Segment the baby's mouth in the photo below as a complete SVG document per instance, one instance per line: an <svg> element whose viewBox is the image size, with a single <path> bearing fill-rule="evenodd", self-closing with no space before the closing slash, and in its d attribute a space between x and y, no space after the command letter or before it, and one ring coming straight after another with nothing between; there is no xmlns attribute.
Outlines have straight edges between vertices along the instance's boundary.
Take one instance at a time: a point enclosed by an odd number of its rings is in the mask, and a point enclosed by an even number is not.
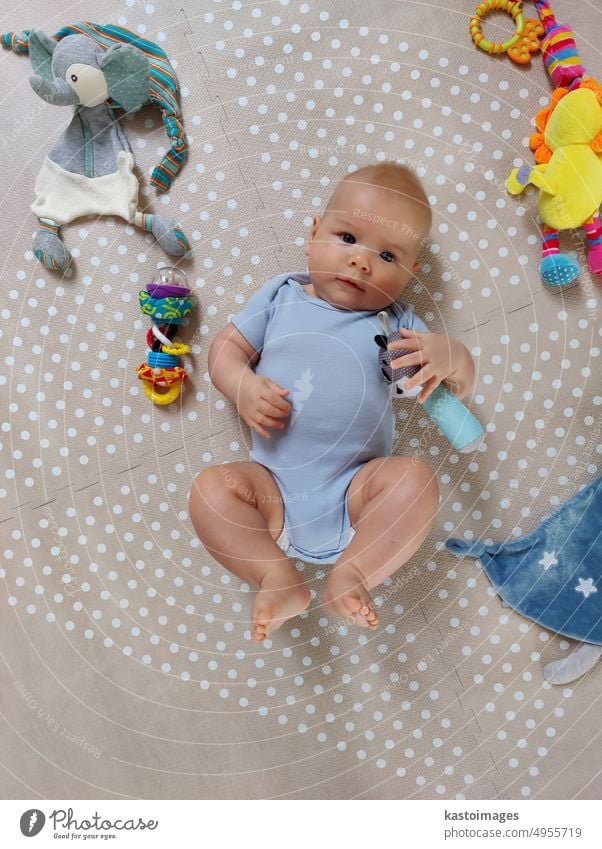
<svg viewBox="0 0 602 849"><path fill-rule="evenodd" d="M364 289L360 287L357 283L350 278L346 277L337 277L336 280L338 282L342 285L347 288L353 289L360 292L364 292Z"/></svg>

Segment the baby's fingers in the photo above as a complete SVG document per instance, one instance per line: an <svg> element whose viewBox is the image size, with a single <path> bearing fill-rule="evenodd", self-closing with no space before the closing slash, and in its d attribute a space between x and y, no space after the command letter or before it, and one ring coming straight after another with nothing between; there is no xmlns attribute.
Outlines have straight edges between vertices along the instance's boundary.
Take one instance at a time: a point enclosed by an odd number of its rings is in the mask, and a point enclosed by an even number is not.
<svg viewBox="0 0 602 849"><path fill-rule="evenodd" d="M410 389L421 384L425 384L427 380L434 376L434 371L431 366L427 364L411 378L406 383L405 388Z"/></svg>
<svg viewBox="0 0 602 849"><path fill-rule="evenodd" d="M291 404L281 398L270 395L269 398L263 399L261 400L270 407L269 413L276 414L282 416L288 416L291 410ZM273 413L272 411L278 411Z"/></svg>
<svg viewBox="0 0 602 849"><path fill-rule="evenodd" d="M408 354L392 360L390 364L393 369L416 365L417 366L421 366L425 364L425 359L423 354L419 351L417 352Z"/></svg>
<svg viewBox="0 0 602 849"><path fill-rule="evenodd" d="M440 382L437 377L431 377L423 386L423 388L417 399L419 403L423 403L432 393L436 389Z"/></svg>
<svg viewBox="0 0 602 849"><path fill-rule="evenodd" d="M291 408L289 404L286 404L286 409L283 409L265 400L261 399L257 408L259 412L265 415L274 417L283 418L289 415Z"/></svg>
<svg viewBox="0 0 602 849"><path fill-rule="evenodd" d="M286 415L290 412L291 406L289 402L283 398L283 394L288 394L288 390L278 387L278 392L270 387L262 396L262 400L268 403Z"/></svg>
<svg viewBox="0 0 602 849"><path fill-rule="evenodd" d="M265 379L267 387L275 393L277 397L288 394L288 390L280 386L280 385L268 378Z"/></svg>
<svg viewBox="0 0 602 849"><path fill-rule="evenodd" d="M421 348L421 341L414 337L404 338L400 340L395 340L387 344L388 350L395 350L416 351Z"/></svg>
<svg viewBox="0 0 602 849"><path fill-rule="evenodd" d="M270 438L270 434L257 422L253 420L250 420L246 422L249 427L259 433L262 437L266 438Z"/></svg>
<svg viewBox="0 0 602 849"><path fill-rule="evenodd" d="M265 415L260 412L258 412L255 417L255 421L264 427L270 427L275 428L280 430L284 428L285 424L279 419L274 418L268 415Z"/></svg>

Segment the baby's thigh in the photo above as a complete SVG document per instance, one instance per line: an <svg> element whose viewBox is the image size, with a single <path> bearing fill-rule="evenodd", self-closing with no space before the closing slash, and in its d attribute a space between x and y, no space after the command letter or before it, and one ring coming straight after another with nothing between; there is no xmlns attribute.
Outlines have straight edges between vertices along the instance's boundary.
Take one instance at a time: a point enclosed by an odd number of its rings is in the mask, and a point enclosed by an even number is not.
<svg viewBox="0 0 602 849"><path fill-rule="evenodd" d="M255 507L265 520L273 538L277 540L282 531L284 523L284 512L281 494L272 474L268 469L258 463L250 461L223 464L214 468L218 469L226 487L233 491L238 498Z"/></svg>
<svg viewBox="0 0 602 849"><path fill-rule="evenodd" d="M408 489L412 489L415 493L417 501L426 497L435 499L435 490L437 490L436 479L430 466L414 457L396 456L378 457L366 462L356 473L347 489L347 504L351 525L355 528L364 507L372 501L377 506L382 506L384 493L386 493L387 503L393 503L397 498L404 504ZM435 484L433 489L433 479Z"/></svg>

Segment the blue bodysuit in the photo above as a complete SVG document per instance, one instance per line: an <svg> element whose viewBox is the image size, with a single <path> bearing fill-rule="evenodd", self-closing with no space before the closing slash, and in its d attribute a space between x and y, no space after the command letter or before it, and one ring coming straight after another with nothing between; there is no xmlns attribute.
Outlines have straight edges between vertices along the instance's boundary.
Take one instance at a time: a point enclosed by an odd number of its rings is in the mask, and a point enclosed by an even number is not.
<svg viewBox="0 0 602 849"><path fill-rule="evenodd" d="M309 296L303 288L311 281L307 273L289 273L271 278L230 321L261 356L254 370L289 390L285 399L293 405L284 430L270 429L271 439L266 439L253 430L250 459L263 465L272 473L281 494L284 512L284 532L278 543L287 554L314 563L333 564L353 536L347 505L347 489L356 472L369 460L392 454L395 415L392 403L393 387L386 382L378 363L378 347L373 337L383 332L375 311L352 311L338 308L324 300ZM410 309L395 302L387 308L392 332L402 327L428 332L428 328Z"/></svg>

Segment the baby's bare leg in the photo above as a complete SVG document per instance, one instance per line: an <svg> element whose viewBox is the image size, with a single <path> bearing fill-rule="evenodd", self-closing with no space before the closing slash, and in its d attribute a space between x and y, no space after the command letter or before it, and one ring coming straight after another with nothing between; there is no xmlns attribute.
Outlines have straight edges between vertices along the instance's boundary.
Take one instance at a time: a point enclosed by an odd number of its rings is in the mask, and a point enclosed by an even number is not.
<svg viewBox="0 0 602 849"><path fill-rule="evenodd" d="M438 507L438 487L435 475L428 465L414 458L402 457L387 457L370 460L354 476L348 490L348 505L350 520L357 533L329 573L323 600L330 611L363 627L376 628L378 617L369 591L395 572L416 552L424 540L431 526Z"/></svg>
<svg viewBox="0 0 602 849"><path fill-rule="evenodd" d="M300 613L310 604L310 593L291 561L275 543L283 528L284 513L280 492L270 472L259 464L251 462L237 462L207 468L196 477L193 483L189 500L190 517L197 533L209 553L228 570L258 590L253 602L253 639L261 641L286 620Z"/></svg>

